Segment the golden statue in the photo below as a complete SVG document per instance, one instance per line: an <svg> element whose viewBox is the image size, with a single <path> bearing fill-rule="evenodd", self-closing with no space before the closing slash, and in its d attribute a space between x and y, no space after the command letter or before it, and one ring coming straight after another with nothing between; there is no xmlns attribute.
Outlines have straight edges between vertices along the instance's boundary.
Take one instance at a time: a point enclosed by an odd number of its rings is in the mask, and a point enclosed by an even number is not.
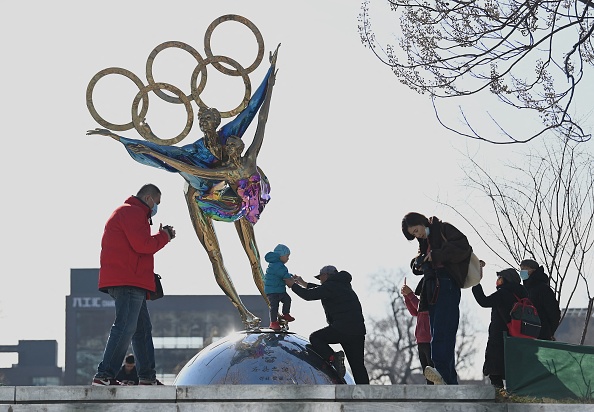
<svg viewBox="0 0 594 412"><path fill-rule="evenodd" d="M218 56L202 59L192 47L179 42L168 42L156 47L149 59L151 66L157 52L166 47L179 47L192 53L199 62L192 76L192 97L200 109L198 115L199 126L204 136L195 142L181 147L172 146L188 134L193 118L189 97L173 86L165 83L155 83L147 65L148 86L144 86L137 77L124 69L112 68L101 71L92 79L87 90L87 104L92 115L100 124L118 127L122 130L134 127L148 141L131 139L120 136L107 129L96 129L87 131L87 135L97 134L111 137L123 144L134 159L144 164L179 173L186 181L185 197L195 231L211 262L216 281L238 310L243 321L247 328L259 327L260 319L251 313L242 302L225 267L217 237L213 225L213 220L234 222L242 244L250 262L253 279L261 294L268 304L263 285L263 273L253 228L270 197L268 180L256 162L263 140L270 105L272 90L275 83L278 48L269 56L270 67L259 88L249 100L245 99L234 111L220 113L217 109L207 107L198 96L204 86L203 82L196 87L197 73L203 73L204 80L206 64L232 61L236 71L235 75L242 75L248 92L250 88L245 69L231 59ZM140 91L133 102L133 122L125 125L113 125L100 118L92 105L92 91L99 78L110 73L122 74L139 84ZM143 117L148 109L148 91L160 92L159 96L173 103L183 103L188 113L188 123L181 135L172 139L158 139ZM258 116L257 128L252 142L243 157L244 142L240 139L257 112ZM261 38L249 21L239 16L229 15L214 21L207 32L207 39L218 22L234 20L247 25L254 31L262 50ZM238 116L218 130L222 117L229 117L239 112ZM158 89L164 89L176 94L178 99L164 94ZM138 105L142 99L143 109L138 114Z"/></svg>

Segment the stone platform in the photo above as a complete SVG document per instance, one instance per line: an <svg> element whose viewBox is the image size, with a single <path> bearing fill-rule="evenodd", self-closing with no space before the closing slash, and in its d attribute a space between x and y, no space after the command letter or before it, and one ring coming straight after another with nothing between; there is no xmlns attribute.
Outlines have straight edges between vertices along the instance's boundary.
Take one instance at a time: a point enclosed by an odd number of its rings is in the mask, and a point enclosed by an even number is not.
<svg viewBox="0 0 594 412"><path fill-rule="evenodd" d="M473 412L549 412L558 411L579 412L594 411L594 404L517 404L495 403L495 390L490 386L447 386L401 385L386 386L372 385L205 385L201 386L139 386L117 387L69 386L30 387L22 386L0 386L0 412L75 411L90 411L127 412L252 411L265 412L272 411L351 412L375 411L418 412L422 411Z"/></svg>

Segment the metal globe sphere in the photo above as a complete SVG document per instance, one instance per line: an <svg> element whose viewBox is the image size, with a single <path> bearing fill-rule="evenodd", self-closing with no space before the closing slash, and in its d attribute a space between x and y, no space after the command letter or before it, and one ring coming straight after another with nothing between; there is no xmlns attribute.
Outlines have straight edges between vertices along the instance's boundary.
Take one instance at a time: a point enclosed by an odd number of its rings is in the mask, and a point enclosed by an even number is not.
<svg viewBox="0 0 594 412"><path fill-rule="evenodd" d="M282 385L305 384L354 384L354 380L348 372L343 379L339 377L335 369L309 348L309 342L302 337L291 332L278 332L268 329L250 331L243 331L231 334L214 342L200 351L184 366L175 379L174 385L242 384L275 384Z"/></svg>

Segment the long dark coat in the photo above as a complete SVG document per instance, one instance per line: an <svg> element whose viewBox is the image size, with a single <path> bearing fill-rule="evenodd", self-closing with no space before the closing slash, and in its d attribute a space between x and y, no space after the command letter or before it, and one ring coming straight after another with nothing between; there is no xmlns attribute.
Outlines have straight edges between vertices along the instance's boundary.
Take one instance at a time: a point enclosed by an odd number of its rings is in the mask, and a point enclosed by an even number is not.
<svg viewBox="0 0 594 412"><path fill-rule="evenodd" d="M510 312L515 302L517 302L516 296L521 299L529 296L526 289L518 283L510 282L505 279L503 285L497 287L497 291L486 297L480 283L473 287L472 291L477 302L482 307L491 307L491 321L489 325L489 332L485 355L485 360L482 373L486 376L493 375L499 375L505 378L504 359L504 347L503 332L508 332L507 325L511 320Z"/></svg>
<svg viewBox="0 0 594 412"><path fill-rule="evenodd" d="M561 314L558 301L549 285L549 276L546 275L542 266L541 266L533 272L528 279L524 281L524 285L528 292L529 296L537 311L541 322L541 330L538 339L547 340L551 340L559 324Z"/></svg>

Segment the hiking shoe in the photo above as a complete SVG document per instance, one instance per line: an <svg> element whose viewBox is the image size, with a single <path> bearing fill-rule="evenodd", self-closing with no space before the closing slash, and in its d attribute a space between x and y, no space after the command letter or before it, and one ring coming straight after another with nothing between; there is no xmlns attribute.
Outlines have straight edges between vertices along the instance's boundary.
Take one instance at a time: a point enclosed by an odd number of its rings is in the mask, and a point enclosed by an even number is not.
<svg viewBox="0 0 594 412"><path fill-rule="evenodd" d="M295 320L296 319L289 314L284 314L283 313L282 318L288 322L291 322Z"/></svg>
<svg viewBox="0 0 594 412"><path fill-rule="evenodd" d="M503 398L509 398L510 395L509 394L505 388L495 388L496 390L496 395L498 395Z"/></svg>
<svg viewBox="0 0 594 412"><path fill-rule="evenodd" d="M141 380L139 381L139 385L165 385L157 379L153 380L155 381L145 380Z"/></svg>
<svg viewBox="0 0 594 412"><path fill-rule="evenodd" d="M281 329L280 323L278 322L271 322L269 328L274 330L276 331L280 331Z"/></svg>
<svg viewBox="0 0 594 412"><path fill-rule="evenodd" d="M345 355L343 351L338 351L340 352L335 352L334 357L332 364L338 373L339 377L344 378L345 374L346 374L345 359Z"/></svg>
<svg viewBox="0 0 594 412"><path fill-rule="evenodd" d="M439 372L434 367L428 366L427 366L424 371L424 375L427 379L431 381L436 385L446 385L445 381Z"/></svg>
<svg viewBox="0 0 594 412"><path fill-rule="evenodd" d="M113 378L94 378L92 382L92 386L121 386L122 384L121 382Z"/></svg>

